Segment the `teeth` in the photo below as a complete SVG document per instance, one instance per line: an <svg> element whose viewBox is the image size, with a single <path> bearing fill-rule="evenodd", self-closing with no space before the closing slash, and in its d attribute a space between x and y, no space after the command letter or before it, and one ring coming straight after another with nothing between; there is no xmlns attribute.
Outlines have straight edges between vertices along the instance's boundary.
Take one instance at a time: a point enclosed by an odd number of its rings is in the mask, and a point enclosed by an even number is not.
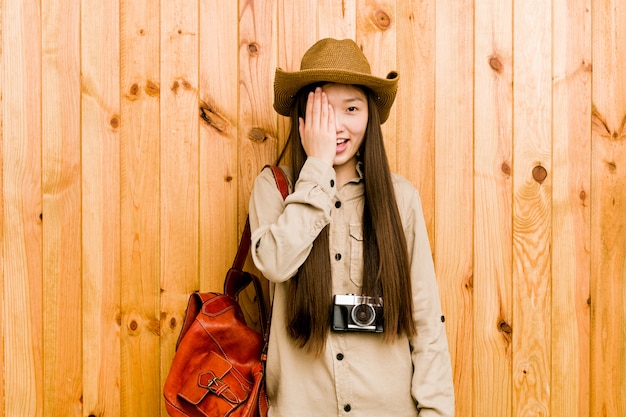
<svg viewBox="0 0 626 417"><path fill-rule="evenodd" d="M336 142L339 146L339 144L343 144L343 143L347 142L347 139L340 139Z"/></svg>

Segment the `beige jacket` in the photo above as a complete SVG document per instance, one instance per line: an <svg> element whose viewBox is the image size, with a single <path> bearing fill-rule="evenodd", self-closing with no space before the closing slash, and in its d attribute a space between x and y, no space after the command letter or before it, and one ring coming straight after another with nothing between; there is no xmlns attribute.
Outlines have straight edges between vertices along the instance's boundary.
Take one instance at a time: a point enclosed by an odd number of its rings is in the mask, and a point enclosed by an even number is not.
<svg viewBox="0 0 626 417"><path fill-rule="evenodd" d="M356 179L337 190L334 169L318 159L309 157L291 194L283 201L270 170L266 169L257 178L252 192L249 211L252 234L252 255L256 266L275 286L269 350L267 364L267 390L270 401L270 417L340 416L377 417L385 416L408 417L454 416L454 399L449 352L431 254L418 193L408 180L393 174L396 196L406 235L411 265L411 278L417 336L411 339L401 338L393 344L383 343L381 335L368 333L330 333L323 356L317 358L296 347L286 332L285 310L289 280L308 256L314 240L323 227L330 223L330 256L334 294L361 294L362 270L362 235L363 185L361 179Z"/></svg>

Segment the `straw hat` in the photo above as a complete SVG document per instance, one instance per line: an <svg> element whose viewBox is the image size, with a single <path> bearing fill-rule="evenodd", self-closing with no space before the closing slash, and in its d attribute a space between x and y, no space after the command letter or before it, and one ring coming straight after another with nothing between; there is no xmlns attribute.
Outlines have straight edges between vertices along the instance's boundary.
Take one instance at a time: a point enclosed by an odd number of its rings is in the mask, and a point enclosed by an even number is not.
<svg viewBox="0 0 626 417"><path fill-rule="evenodd" d="M373 92L380 117L380 122L384 123L387 119L397 91L398 73L395 71L389 72L386 78L380 78L372 75L368 60L355 42L350 39L338 40L330 38L326 38L318 41L305 53L302 59L299 72L286 72L280 68L276 69L274 85L274 109L283 116L289 116L297 92L304 86L322 81L365 86Z"/></svg>

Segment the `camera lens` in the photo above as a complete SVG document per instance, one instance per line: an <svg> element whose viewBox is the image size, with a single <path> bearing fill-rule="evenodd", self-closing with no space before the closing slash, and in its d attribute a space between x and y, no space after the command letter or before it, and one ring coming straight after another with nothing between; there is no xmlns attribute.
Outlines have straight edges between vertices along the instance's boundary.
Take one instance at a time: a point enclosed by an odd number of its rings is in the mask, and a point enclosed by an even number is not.
<svg viewBox="0 0 626 417"><path fill-rule="evenodd" d="M367 304L359 304L355 305L351 312L351 317L354 323L359 326L367 326L371 325L374 321L376 316L374 309L371 305Z"/></svg>

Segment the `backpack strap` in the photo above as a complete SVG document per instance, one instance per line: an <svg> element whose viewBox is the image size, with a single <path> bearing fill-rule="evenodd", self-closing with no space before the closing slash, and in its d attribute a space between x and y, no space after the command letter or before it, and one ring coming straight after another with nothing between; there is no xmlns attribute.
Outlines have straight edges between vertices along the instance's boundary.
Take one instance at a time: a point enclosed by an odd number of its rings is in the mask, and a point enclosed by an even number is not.
<svg viewBox="0 0 626 417"><path fill-rule="evenodd" d="M251 242L251 234L249 222L249 217L247 217L243 232L240 240L239 247L232 265L232 268L239 269L243 269L243 267L249 251ZM282 168L274 165L268 165L263 168L269 167L273 172L276 184L284 200L288 196L289 192L288 180Z"/></svg>
<svg viewBox="0 0 626 417"><path fill-rule="evenodd" d="M274 165L270 167L274 175L275 180L277 187L281 193L283 200L286 199L289 194L289 186L288 181L286 175L281 167Z"/></svg>
<svg viewBox="0 0 626 417"><path fill-rule="evenodd" d="M254 286L262 335L266 341L269 337L269 328L270 318L267 313L266 306L261 284L258 278L253 274L243 271L244 265L250 249L251 241L251 233L248 215L242 234L239 245L238 250L232 265L226 276L224 283L224 294L236 299L240 292L246 288L251 282ZM288 180L282 168L268 165L272 170L277 186L284 200L288 196L289 192Z"/></svg>

